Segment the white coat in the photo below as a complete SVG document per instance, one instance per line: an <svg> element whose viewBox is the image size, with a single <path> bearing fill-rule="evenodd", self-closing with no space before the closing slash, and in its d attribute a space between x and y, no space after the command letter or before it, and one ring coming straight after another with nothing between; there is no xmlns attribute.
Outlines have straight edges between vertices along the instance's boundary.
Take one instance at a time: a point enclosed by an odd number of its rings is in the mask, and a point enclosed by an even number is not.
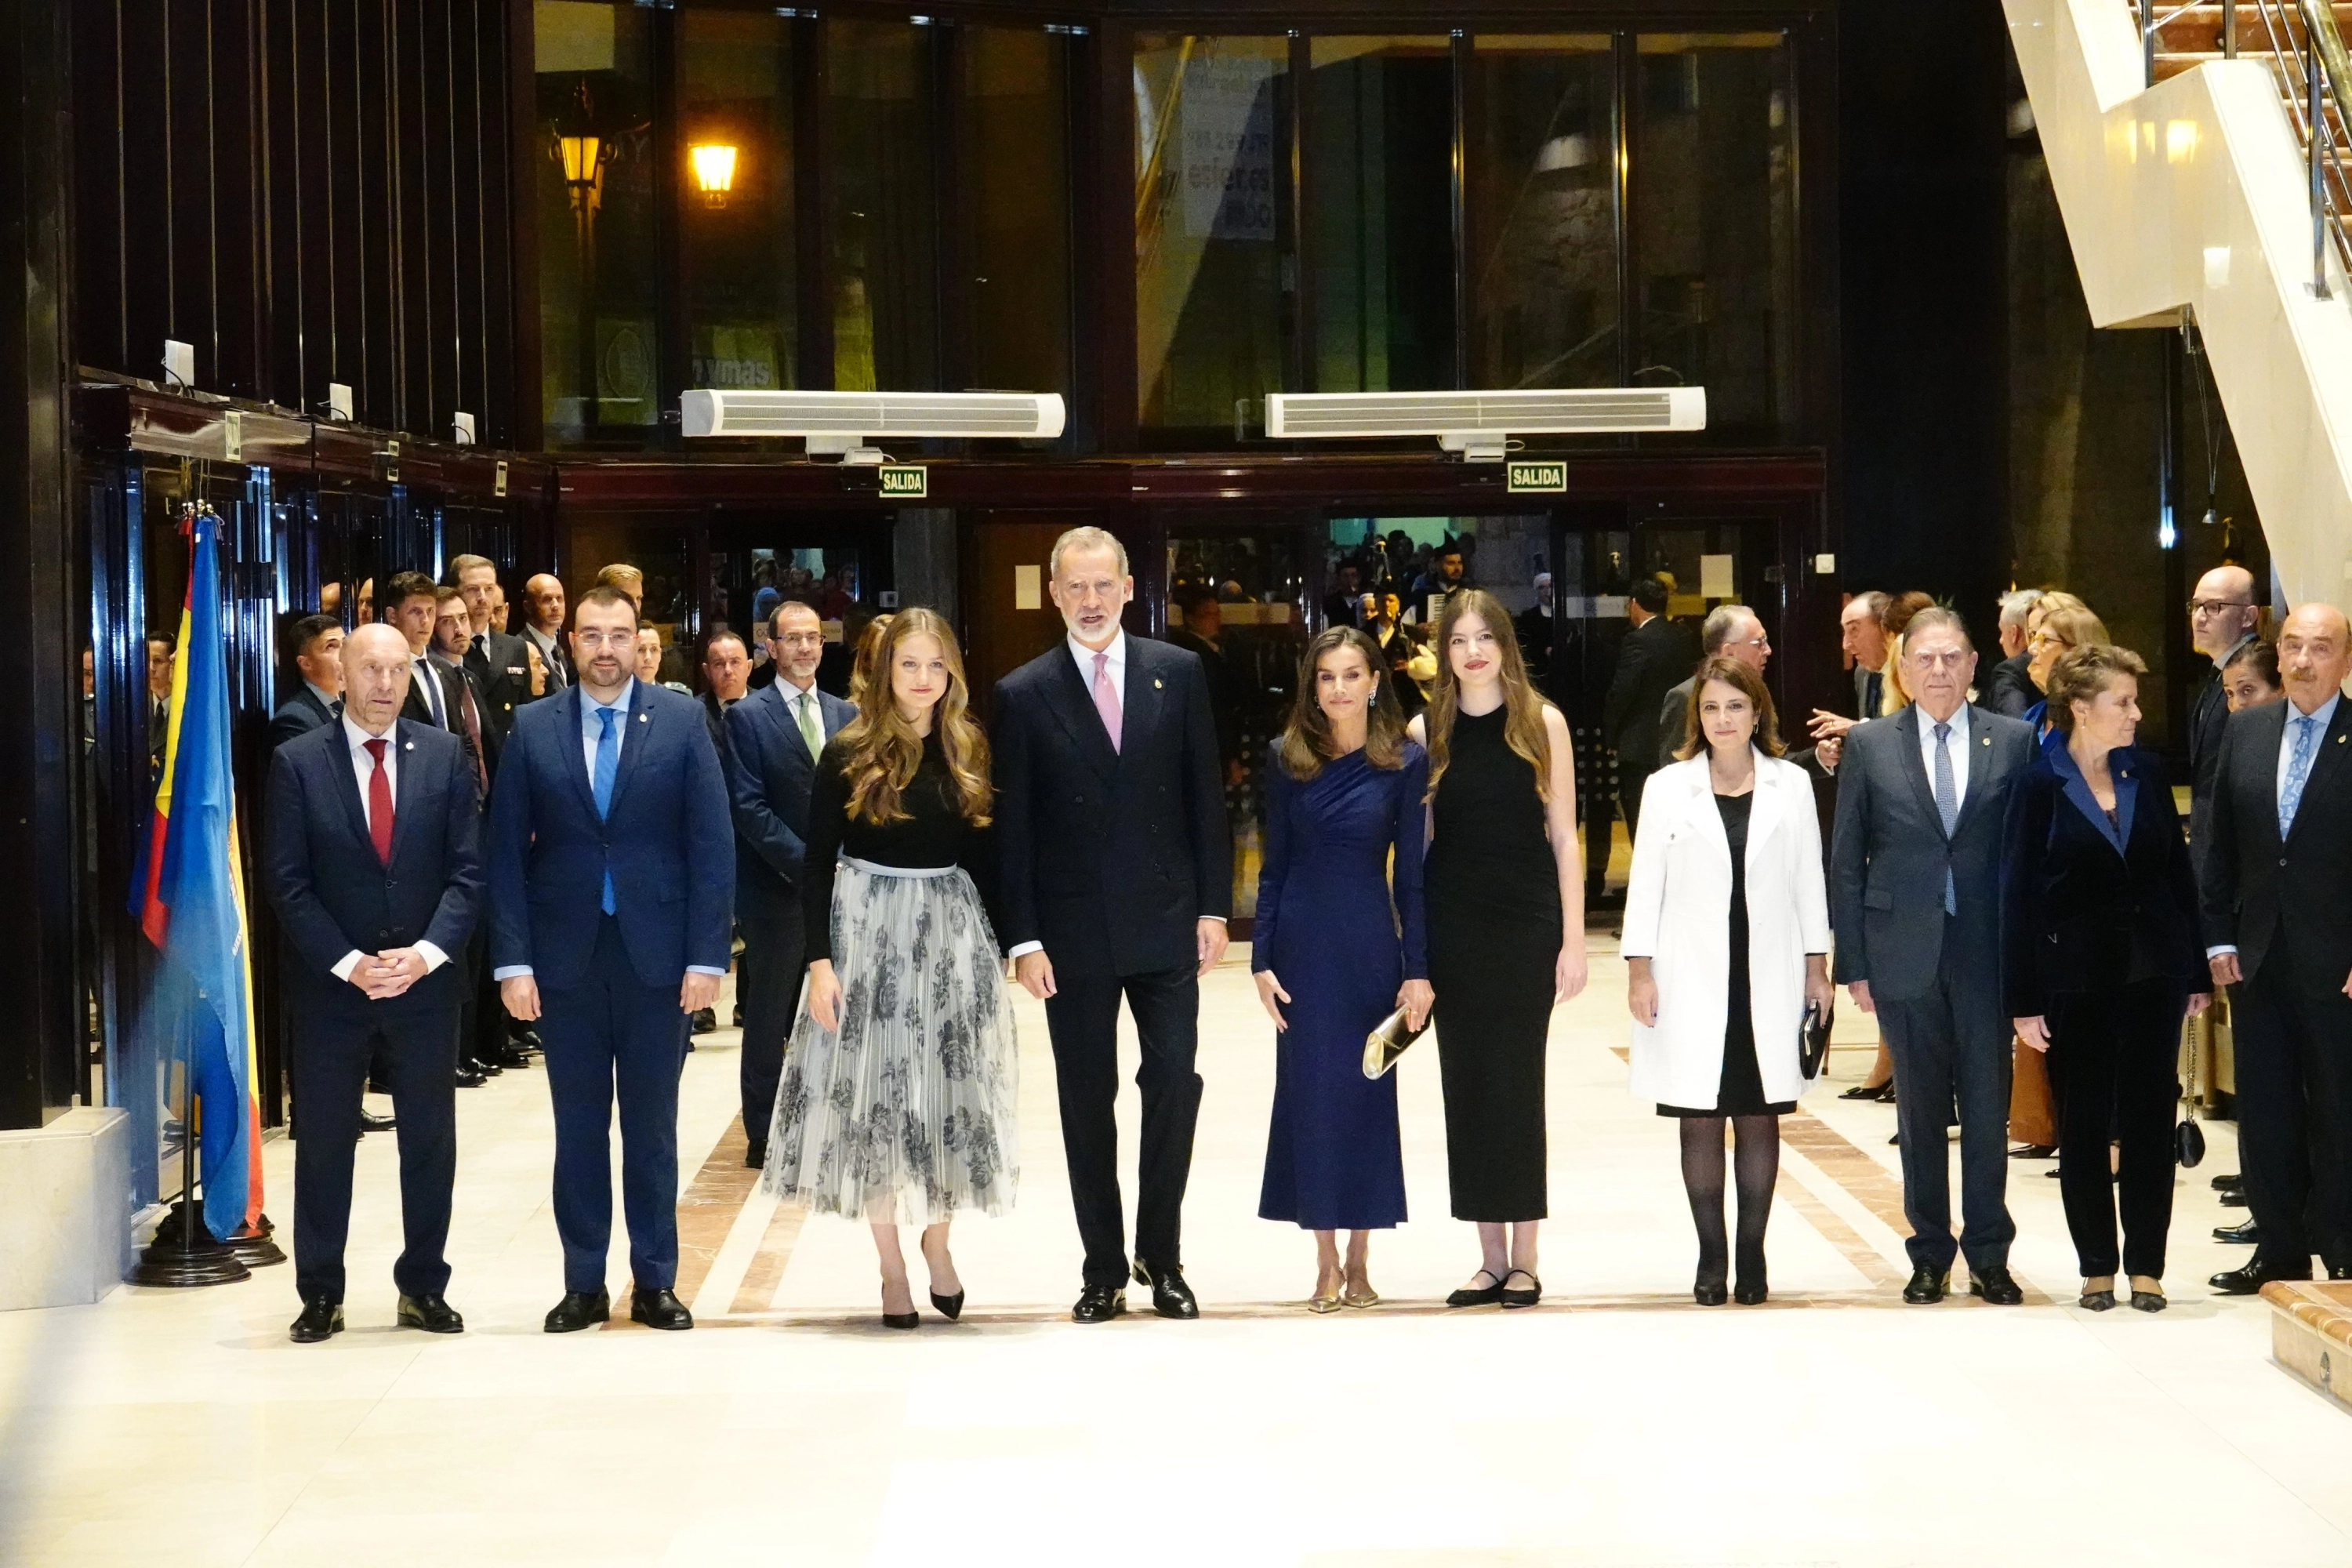
<svg viewBox="0 0 2352 1568"><path fill-rule="evenodd" d="M1654 1026L1633 1026L1631 1090L1635 1099L1700 1110L1717 1104L1720 1085L1728 996L1730 865L1728 844L1712 790L1705 752L1652 773L1644 787L1620 949L1626 957L1650 957L1660 1000ZM1819 824L1810 780L1801 767L1759 753L1745 856L1751 1013L1762 1089L1769 1102L1794 1101L1806 1087L1799 1067L1798 1037L1806 1005L1803 988L1808 953L1827 953L1831 939Z"/></svg>

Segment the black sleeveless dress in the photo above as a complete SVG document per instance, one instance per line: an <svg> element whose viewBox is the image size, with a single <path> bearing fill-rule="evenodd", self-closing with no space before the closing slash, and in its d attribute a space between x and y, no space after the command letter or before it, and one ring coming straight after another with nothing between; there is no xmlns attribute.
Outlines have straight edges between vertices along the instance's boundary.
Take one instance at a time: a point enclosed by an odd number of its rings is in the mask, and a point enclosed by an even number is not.
<svg viewBox="0 0 2352 1568"><path fill-rule="evenodd" d="M1452 1214L1459 1220L1512 1224L1546 1217L1545 1055L1563 925L1557 871L1533 766L1510 750L1505 739L1506 709L1484 715L1455 715L1450 740L1450 758L1433 803L1433 830L1424 874L1431 983L1445 1112Z"/></svg>

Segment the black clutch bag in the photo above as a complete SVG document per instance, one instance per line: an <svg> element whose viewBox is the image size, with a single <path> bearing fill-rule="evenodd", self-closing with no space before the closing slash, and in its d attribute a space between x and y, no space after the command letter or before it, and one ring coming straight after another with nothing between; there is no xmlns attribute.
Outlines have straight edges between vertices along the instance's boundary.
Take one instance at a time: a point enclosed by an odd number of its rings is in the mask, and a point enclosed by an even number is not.
<svg viewBox="0 0 2352 1568"><path fill-rule="evenodd" d="M1819 1077L1825 1062L1834 1019L1834 1009L1820 1010L1809 1005L1800 1026L1798 1045L1801 1078L1809 1081Z"/></svg>
<svg viewBox="0 0 2352 1568"><path fill-rule="evenodd" d="M1410 1027L1405 1009L1400 1008L1387 1017L1368 1035L1362 1062L1363 1074L1369 1079L1376 1079L1388 1072L1405 1050L1426 1032L1428 1022L1426 1018L1419 1028Z"/></svg>

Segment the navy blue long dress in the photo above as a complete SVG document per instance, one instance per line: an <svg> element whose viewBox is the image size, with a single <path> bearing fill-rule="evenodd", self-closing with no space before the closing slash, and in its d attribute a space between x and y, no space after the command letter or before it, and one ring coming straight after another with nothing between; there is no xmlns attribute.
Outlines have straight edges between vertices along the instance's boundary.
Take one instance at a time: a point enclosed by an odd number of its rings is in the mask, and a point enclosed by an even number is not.
<svg viewBox="0 0 2352 1568"><path fill-rule="evenodd" d="M1312 781L1295 782L1281 765L1277 741L1268 760L1267 835L1254 929L1253 972L1273 971L1292 1000L1281 1005L1289 1027L1276 1036L1276 1081L1260 1207L1260 1216L1318 1230L1390 1228L1407 1217L1394 1073L1369 1081L1360 1071L1366 1036L1391 1013L1402 980L1427 976L1422 877L1427 763L1422 747L1408 742L1399 768L1376 769L1360 751L1327 764Z"/></svg>

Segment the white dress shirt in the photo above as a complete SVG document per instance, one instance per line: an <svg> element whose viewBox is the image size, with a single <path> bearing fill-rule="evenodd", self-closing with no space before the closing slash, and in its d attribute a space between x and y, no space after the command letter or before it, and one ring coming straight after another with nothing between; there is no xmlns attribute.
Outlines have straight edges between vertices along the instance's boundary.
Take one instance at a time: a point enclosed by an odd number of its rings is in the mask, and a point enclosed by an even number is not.
<svg viewBox="0 0 2352 1568"><path fill-rule="evenodd" d="M431 715L436 725L445 729L452 729L446 711L446 693L438 679L438 669L429 652L412 657L412 679L421 690L427 713Z"/></svg>
<svg viewBox="0 0 2352 1568"><path fill-rule="evenodd" d="M381 737L371 735L347 715L340 721L365 819L372 832L374 824L368 811L373 775L378 764L367 748L368 742L380 739L386 741L383 763L387 786L395 803L398 795L399 750L396 723ZM431 942L420 940L413 945L424 961L428 974L448 962L447 954ZM365 955L354 948L331 969L336 979L348 982L352 970Z"/></svg>
<svg viewBox="0 0 2352 1568"><path fill-rule="evenodd" d="M2304 716L2289 699L2287 704L2274 773L2274 803L2283 803L2293 756L2297 720ZM2319 755L2318 743L2326 738L2342 693L2332 693L2324 703L2308 716L2317 726L2310 765L2315 769ZM2205 950L2208 960L2220 955L2235 953L2240 950L2234 943L2212 945Z"/></svg>
<svg viewBox="0 0 2352 1568"><path fill-rule="evenodd" d="M818 689L814 680L805 688L801 687L780 670L774 684L786 708L789 720L798 727L803 705L814 719L819 735L824 734L824 716Z"/></svg>
<svg viewBox="0 0 2352 1568"><path fill-rule="evenodd" d="M1126 704L1126 671L1127 640L1122 627L1102 652L1108 654L1107 669L1122 714ZM1083 685L1091 698L1095 680L1097 650L1087 648L1073 635L1066 638L1067 645L1077 665Z"/></svg>
<svg viewBox="0 0 2352 1568"><path fill-rule="evenodd" d="M1950 718L1948 742L1957 805L1965 805L1969 773L1969 707L1964 702ZM1922 758L1932 795L1936 772L1936 758L1938 746L1935 721L1921 708L1917 712Z"/></svg>

